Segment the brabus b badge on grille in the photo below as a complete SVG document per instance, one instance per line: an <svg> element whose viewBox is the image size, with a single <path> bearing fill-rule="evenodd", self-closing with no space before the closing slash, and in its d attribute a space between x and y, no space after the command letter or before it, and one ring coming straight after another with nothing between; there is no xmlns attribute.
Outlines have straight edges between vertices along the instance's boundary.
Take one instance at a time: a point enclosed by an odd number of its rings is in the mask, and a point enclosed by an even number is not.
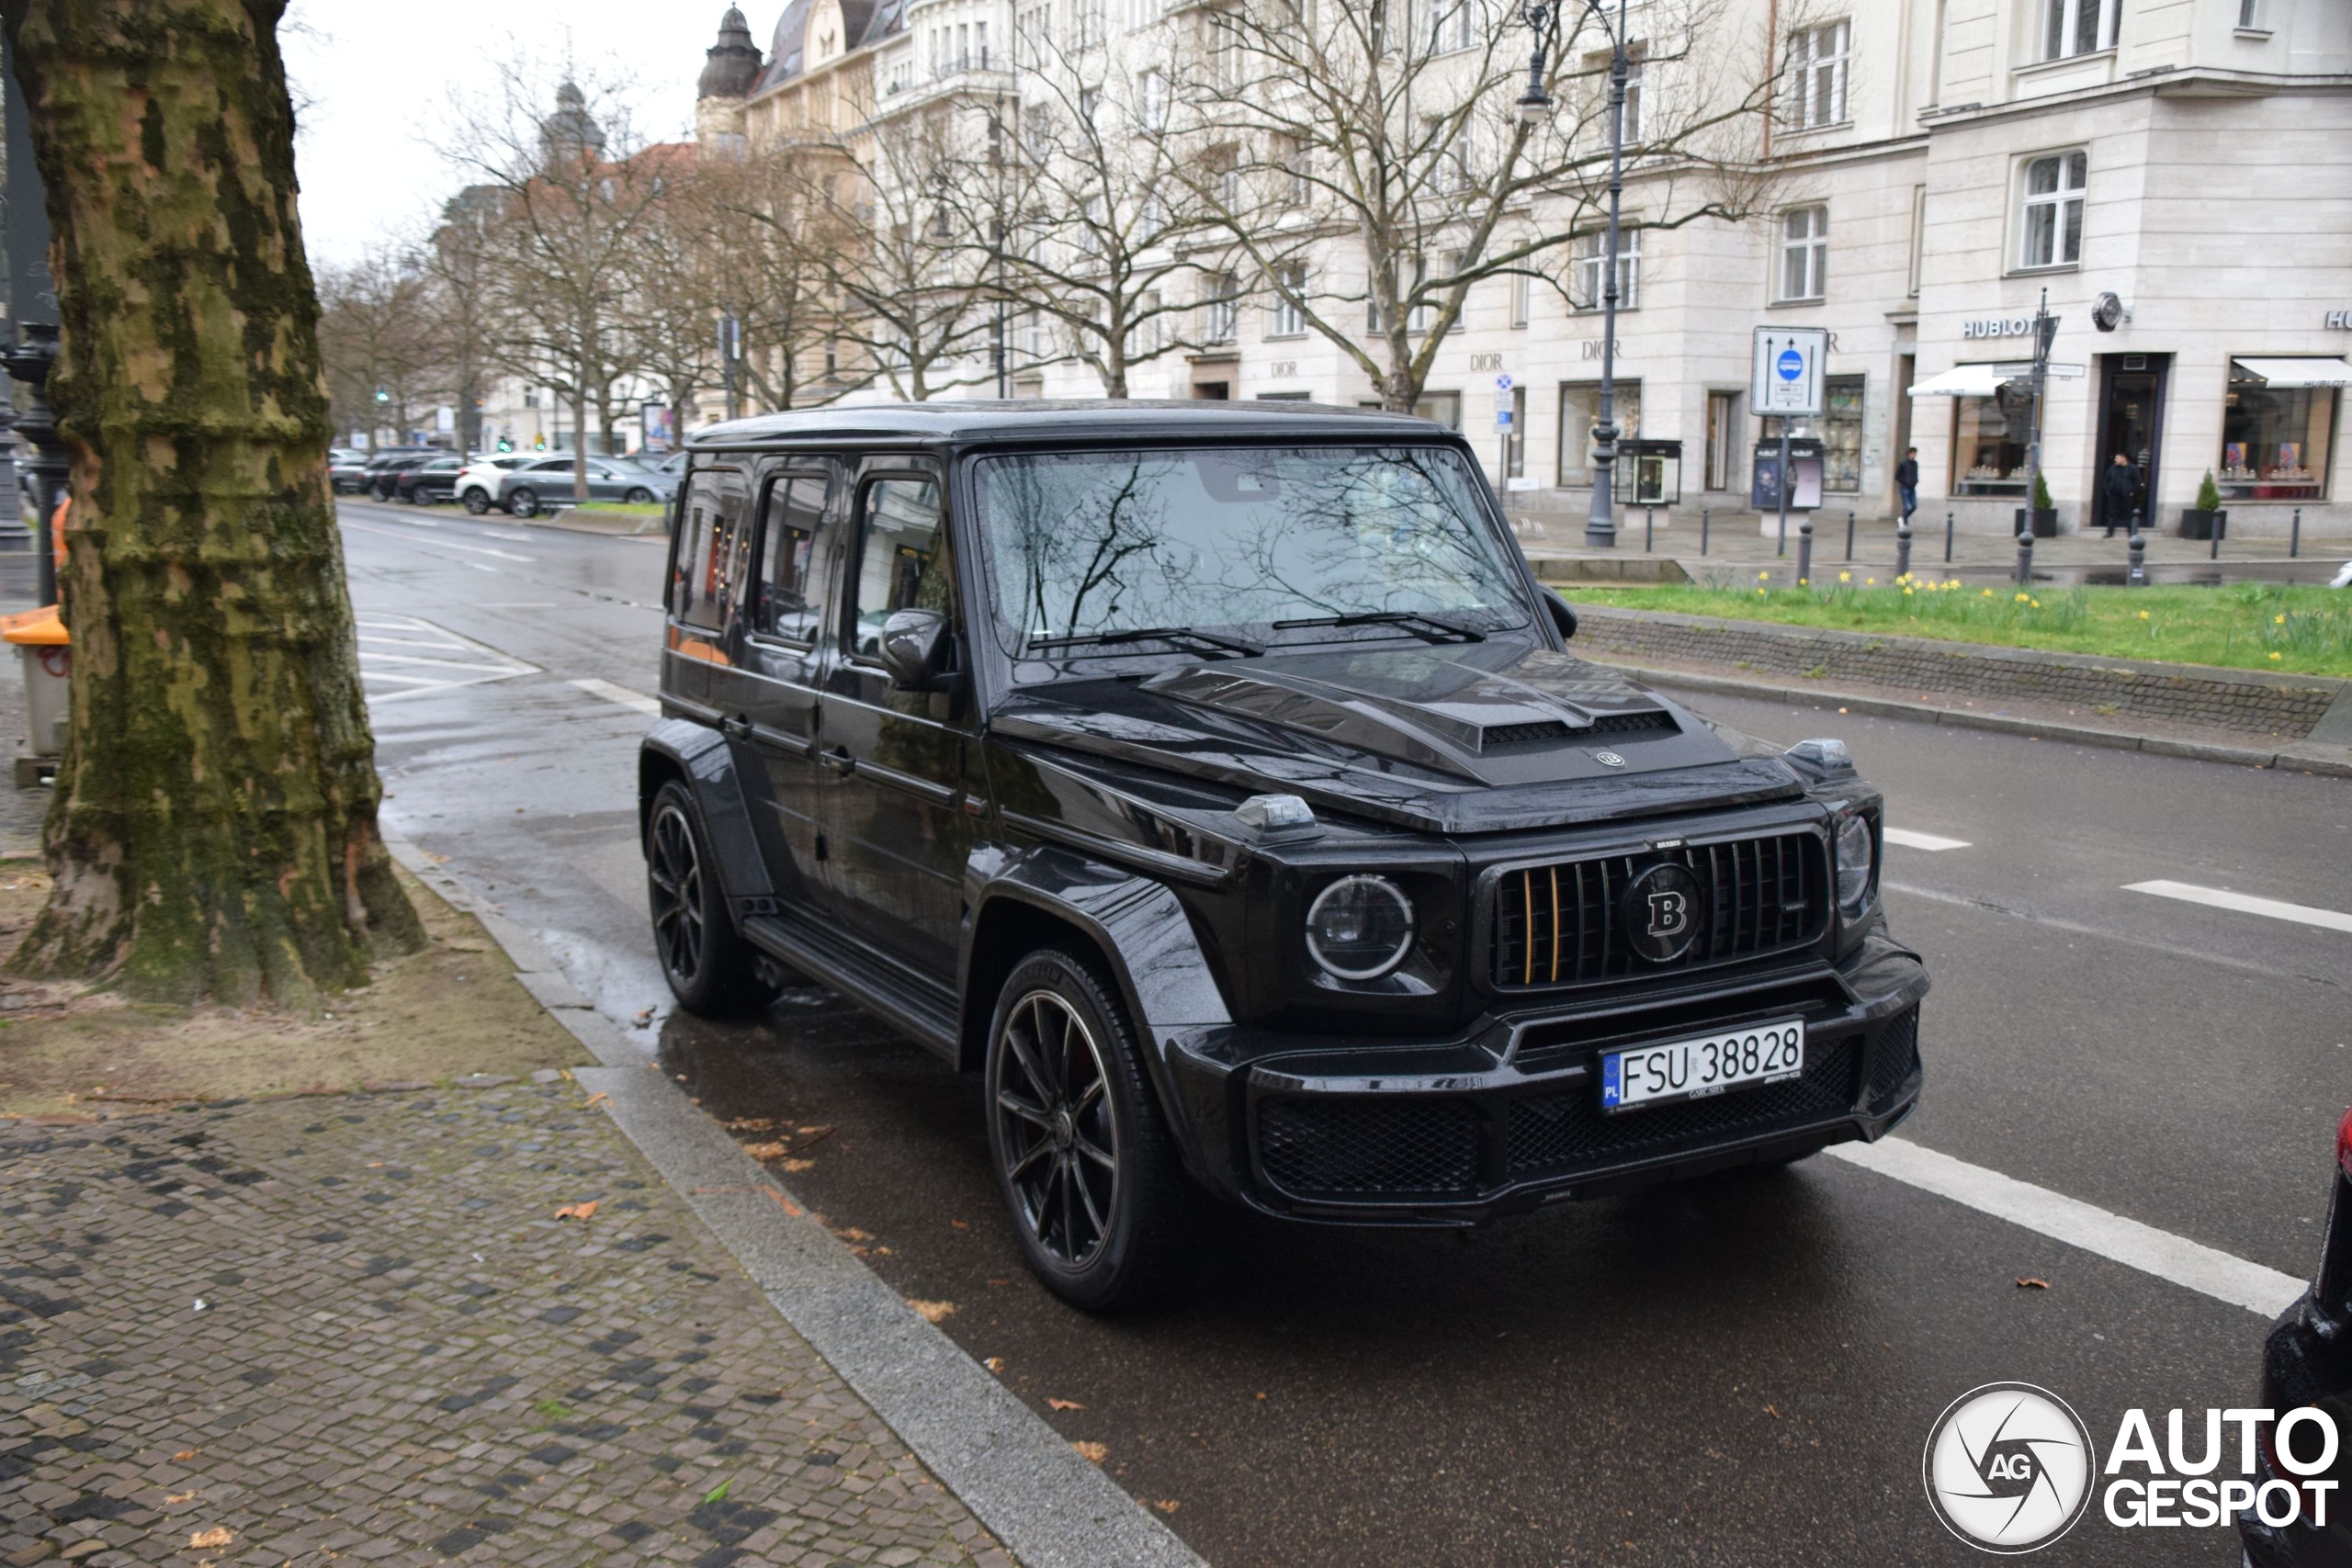
<svg viewBox="0 0 2352 1568"><path fill-rule="evenodd" d="M1706 923L1705 890L1696 876L1678 863L1654 864L1630 881L1621 899L1618 922L1629 948L1636 956L1653 964L1670 964L1690 952Z"/></svg>

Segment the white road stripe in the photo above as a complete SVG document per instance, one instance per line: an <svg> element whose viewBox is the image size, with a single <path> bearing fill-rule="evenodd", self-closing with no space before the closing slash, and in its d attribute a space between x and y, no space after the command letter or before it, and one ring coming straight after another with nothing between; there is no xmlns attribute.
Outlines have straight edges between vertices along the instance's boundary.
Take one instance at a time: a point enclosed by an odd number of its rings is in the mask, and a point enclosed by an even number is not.
<svg viewBox="0 0 2352 1568"><path fill-rule="evenodd" d="M527 563L536 560L534 557L492 548L462 545L445 539L440 542L438 548L487 556L512 562ZM369 533L414 544L420 542L394 530L347 521L341 524L345 529Z"/></svg>
<svg viewBox="0 0 2352 1568"><path fill-rule="evenodd" d="M2165 880L2155 880L2126 886L2124 889L2344 932L2352 933L2352 914Z"/></svg>
<svg viewBox="0 0 2352 1568"><path fill-rule="evenodd" d="M595 678L580 678L570 681L573 686L616 704L650 716L658 716L662 709L657 699L609 682Z"/></svg>
<svg viewBox="0 0 2352 1568"><path fill-rule="evenodd" d="M1889 843L1930 852L1940 852L1971 847L1970 842L1888 826L1883 829L1883 840Z"/></svg>
<svg viewBox="0 0 2352 1568"><path fill-rule="evenodd" d="M2123 1265L2270 1318L2278 1314L2304 1291L2306 1281L2045 1189L1960 1160L1901 1138L1890 1137L1874 1144L1850 1143L1831 1146L1826 1154Z"/></svg>

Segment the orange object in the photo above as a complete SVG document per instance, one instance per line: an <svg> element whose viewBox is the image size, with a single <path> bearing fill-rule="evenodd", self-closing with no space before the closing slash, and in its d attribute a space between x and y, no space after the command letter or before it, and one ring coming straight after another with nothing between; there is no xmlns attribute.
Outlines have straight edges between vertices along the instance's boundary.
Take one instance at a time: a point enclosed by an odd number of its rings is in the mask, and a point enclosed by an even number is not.
<svg viewBox="0 0 2352 1568"><path fill-rule="evenodd" d="M0 616L0 643L40 647L64 647L70 644L69 635L62 623L58 605L51 605L29 611Z"/></svg>

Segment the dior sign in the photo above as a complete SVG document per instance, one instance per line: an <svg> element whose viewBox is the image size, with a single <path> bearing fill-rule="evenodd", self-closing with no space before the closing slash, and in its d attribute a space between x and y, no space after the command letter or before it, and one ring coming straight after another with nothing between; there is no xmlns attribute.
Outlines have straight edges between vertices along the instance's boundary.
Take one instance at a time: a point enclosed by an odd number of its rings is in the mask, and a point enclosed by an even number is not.
<svg viewBox="0 0 2352 1568"><path fill-rule="evenodd" d="M2025 316L1974 319L1962 322L1961 334L1963 339L1985 339L2014 336L2030 336L2033 331L2033 318Z"/></svg>

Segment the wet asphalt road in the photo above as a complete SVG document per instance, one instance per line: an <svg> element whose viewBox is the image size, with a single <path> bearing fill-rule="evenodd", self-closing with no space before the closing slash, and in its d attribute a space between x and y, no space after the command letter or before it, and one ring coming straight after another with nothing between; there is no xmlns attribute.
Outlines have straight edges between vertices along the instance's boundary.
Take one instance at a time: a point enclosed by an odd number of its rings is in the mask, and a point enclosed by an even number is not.
<svg viewBox="0 0 2352 1568"><path fill-rule="evenodd" d="M1028 1280L998 1214L975 1086L823 991L790 991L757 1023L720 1026L673 1016L645 942L633 814L634 750L659 648L659 546L347 502L343 514L392 823L550 943L597 1003L633 1032L718 1116L831 1130L797 1139L811 1166L786 1179L907 1296L956 1303L943 1326L1071 1438L1104 1443L1110 1470L1216 1565L1981 1562L1938 1526L1920 1496L1920 1444L1943 1405L1979 1382L2030 1381L2067 1398L2105 1450L2123 1411L2245 1404L2263 1323L2251 1314L1834 1160L1566 1207L1465 1235L1335 1232L1236 1219L1217 1274L1182 1303L1107 1323L1065 1311ZM2352 936L2123 890L2156 877L2339 910L2352 906L2352 788L2336 782L1711 697L1702 708L1774 739L1841 733L1891 799L1891 825L1967 842L1962 850L1891 849L1886 876L1896 932L1924 952L1936 979L1923 1030L1930 1088L1904 1137L2298 1276L2311 1268L2333 1122L2352 1097ZM2042 1562L2235 1563L2229 1530L2120 1530L2094 1513Z"/></svg>

